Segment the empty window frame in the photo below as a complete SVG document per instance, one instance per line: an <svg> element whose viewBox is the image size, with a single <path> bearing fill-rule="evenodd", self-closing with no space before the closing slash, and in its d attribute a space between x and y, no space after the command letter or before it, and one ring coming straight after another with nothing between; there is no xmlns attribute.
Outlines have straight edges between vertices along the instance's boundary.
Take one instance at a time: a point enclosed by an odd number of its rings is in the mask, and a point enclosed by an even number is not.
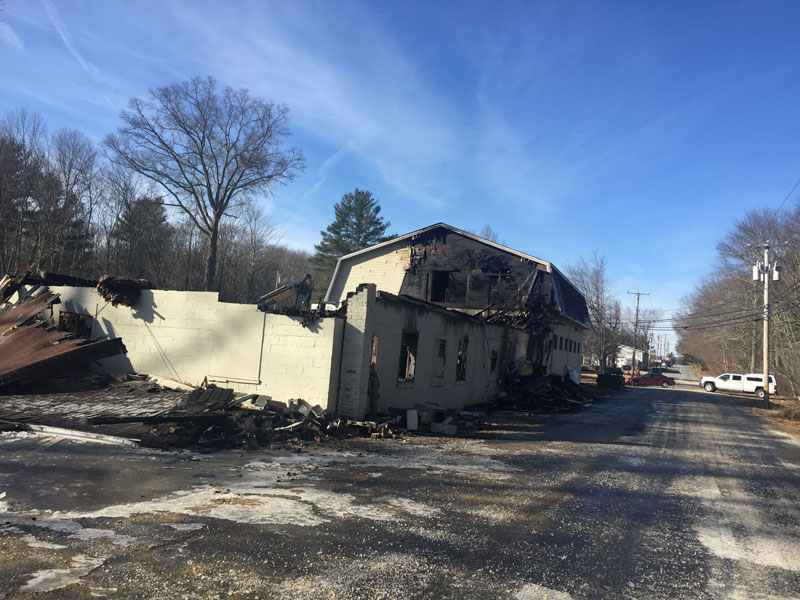
<svg viewBox="0 0 800 600"><path fill-rule="evenodd" d="M581 352L581 342L578 342L577 347L577 353L580 354Z"/></svg>
<svg viewBox="0 0 800 600"><path fill-rule="evenodd" d="M490 367L490 371L491 373L495 373L497 369L498 357L498 351L496 350L492 350L491 353Z"/></svg>
<svg viewBox="0 0 800 600"><path fill-rule="evenodd" d="M432 280L430 302L446 302L450 273L449 271L432 271Z"/></svg>
<svg viewBox="0 0 800 600"><path fill-rule="evenodd" d="M466 336L459 341L456 368L456 381L465 381L467 373L468 353L468 337Z"/></svg>
<svg viewBox="0 0 800 600"><path fill-rule="evenodd" d="M415 375L418 339L419 335L418 332L404 331L402 333L400 353L398 365L398 381L403 382L413 382Z"/></svg>
<svg viewBox="0 0 800 600"><path fill-rule="evenodd" d="M437 379L443 378L444 376L446 361L446 339L436 339L434 347L434 356L433 377Z"/></svg>
<svg viewBox="0 0 800 600"><path fill-rule="evenodd" d="M564 338L560 336L559 337L559 350L563 350L564 348Z"/></svg>
<svg viewBox="0 0 800 600"><path fill-rule="evenodd" d="M372 342L371 359L370 363L372 367L377 365L378 345L378 336L372 336Z"/></svg>

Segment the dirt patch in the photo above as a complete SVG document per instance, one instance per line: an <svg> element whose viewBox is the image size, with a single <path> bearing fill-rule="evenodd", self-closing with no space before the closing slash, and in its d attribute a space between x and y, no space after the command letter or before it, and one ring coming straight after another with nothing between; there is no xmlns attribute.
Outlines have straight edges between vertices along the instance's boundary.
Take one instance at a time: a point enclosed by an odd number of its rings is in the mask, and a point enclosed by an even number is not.
<svg viewBox="0 0 800 600"><path fill-rule="evenodd" d="M772 408L769 410L757 407L752 408L753 413L765 419L774 425L777 429L794 436L800 439L800 421L794 416L800 413L800 401L788 399L772 397L771 400Z"/></svg>

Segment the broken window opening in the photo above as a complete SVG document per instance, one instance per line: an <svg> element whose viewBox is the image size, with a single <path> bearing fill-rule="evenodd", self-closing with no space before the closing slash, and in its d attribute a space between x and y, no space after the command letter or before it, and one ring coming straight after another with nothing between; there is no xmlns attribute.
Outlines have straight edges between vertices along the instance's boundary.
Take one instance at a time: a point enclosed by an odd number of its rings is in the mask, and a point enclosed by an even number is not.
<svg viewBox="0 0 800 600"><path fill-rule="evenodd" d="M492 350L491 354L490 371L491 373L495 373L497 369L498 356L498 352L496 350Z"/></svg>
<svg viewBox="0 0 800 600"><path fill-rule="evenodd" d="M437 338L435 348L435 355L436 357L434 365L433 376L435 378L443 378L446 364L446 340Z"/></svg>
<svg viewBox="0 0 800 600"><path fill-rule="evenodd" d="M449 281L450 271L433 271L430 299L431 302L446 302L447 292Z"/></svg>
<svg viewBox="0 0 800 600"><path fill-rule="evenodd" d="M402 335L400 353L398 365L398 382L414 382L418 339L419 335L418 332L411 332L403 330Z"/></svg>
<svg viewBox="0 0 800 600"><path fill-rule="evenodd" d="M456 372L456 381L465 381L467 372L468 346L468 337L466 336L459 341L457 357Z"/></svg>
<svg viewBox="0 0 800 600"><path fill-rule="evenodd" d="M376 366L377 362L378 346L378 336L372 336L372 341L371 360L370 362L371 366Z"/></svg>

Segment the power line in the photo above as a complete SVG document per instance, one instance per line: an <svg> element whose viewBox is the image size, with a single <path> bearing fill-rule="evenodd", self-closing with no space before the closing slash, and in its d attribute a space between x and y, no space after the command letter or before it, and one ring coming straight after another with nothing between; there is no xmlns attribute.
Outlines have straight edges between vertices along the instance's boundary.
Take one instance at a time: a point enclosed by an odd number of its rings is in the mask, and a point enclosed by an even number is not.
<svg viewBox="0 0 800 600"><path fill-rule="evenodd" d="M772 217L777 216L778 213L792 194L797 188L800 184L800 179L798 179L798 180L779 206L774 212Z"/></svg>

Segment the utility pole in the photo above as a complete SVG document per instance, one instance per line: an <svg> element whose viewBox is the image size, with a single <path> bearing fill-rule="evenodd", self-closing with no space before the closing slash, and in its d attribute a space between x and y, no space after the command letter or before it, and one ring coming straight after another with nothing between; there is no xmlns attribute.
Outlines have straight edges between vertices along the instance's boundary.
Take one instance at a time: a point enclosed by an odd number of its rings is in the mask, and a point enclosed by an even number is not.
<svg viewBox="0 0 800 600"><path fill-rule="evenodd" d="M780 280L781 267L775 263L770 263L770 249L788 245L788 243L772 243L768 240L761 244L748 244L748 247L762 248L764 253L763 263L758 261L753 267L753 281L763 280L763 337L763 380L764 398L766 407L770 408L769 351L769 334L770 312L769 294L770 290L770 279L776 281Z"/></svg>
<svg viewBox="0 0 800 600"><path fill-rule="evenodd" d="M635 375L638 371L638 363L636 359L636 345L638 329L639 301L641 295L649 295L651 292L629 291L627 293L636 295L635 322L634 327L633 350L633 356L632 373Z"/></svg>

